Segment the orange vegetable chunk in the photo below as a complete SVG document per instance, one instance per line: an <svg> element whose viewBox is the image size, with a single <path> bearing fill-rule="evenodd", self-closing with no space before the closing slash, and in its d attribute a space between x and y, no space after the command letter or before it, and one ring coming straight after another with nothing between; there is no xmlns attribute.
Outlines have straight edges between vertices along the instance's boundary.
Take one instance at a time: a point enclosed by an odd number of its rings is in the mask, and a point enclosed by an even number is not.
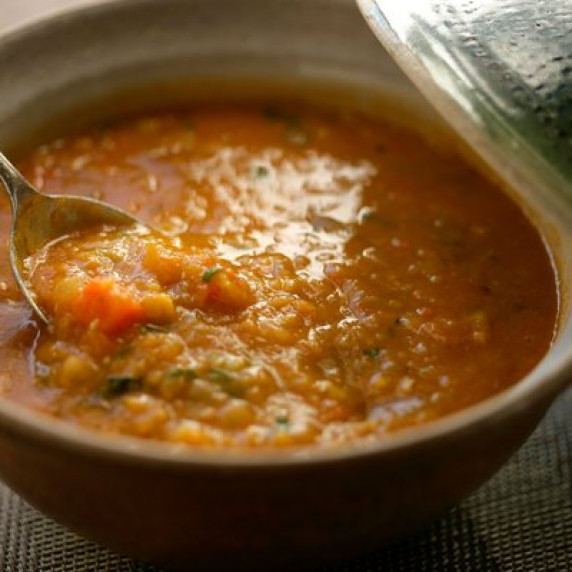
<svg viewBox="0 0 572 572"><path fill-rule="evenodd" d="M143 320L144 313L141 304L131 296L127 289L118 284L112 278L97 277L88 282L81 292L74 309L78 321L85 326L89 326L95 321L102 332L110 336L118 336L124 333Z"/></svg>

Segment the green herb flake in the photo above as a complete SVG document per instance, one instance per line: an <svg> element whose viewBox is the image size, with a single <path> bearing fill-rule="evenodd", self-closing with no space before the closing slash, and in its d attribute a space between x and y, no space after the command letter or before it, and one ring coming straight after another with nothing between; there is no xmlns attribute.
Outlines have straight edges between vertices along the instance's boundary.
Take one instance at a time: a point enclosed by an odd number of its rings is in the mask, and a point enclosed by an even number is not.
<svg viewBox="0 0 572 572"><path fill-rule="evenodd" d="M380 348L376 347L370 347L372 348L367 348L363 351L364 355L370 358L375 359L379 357L381 353L381 352Z"/></svg>
<svg viewBox="0 0 572 572"><path fill-rule="evenodd" d="M289 431L290 427L290 420L288 416L289 415L282 414L284 415L279 415L275 418L275 422L278 429L278 431L285 432Z"/></svg>
<svg viewBox="0 0 572 572"><path fill-rule="evenodd" d="M208 379L218 384L223 391L232 397L242 397L244 393L244 389L238 380L226 371L212 367L207 374Z"/></svg>
<svg viewBox="0 0 572 572"><path fill-rule="evenodd" d="M260 180L268 178L270 174L270 170L268 166L264 165L256 165L253 170L253 172L252 176L254 180Z"/></svg>
<svg viewBox="0 0 572 572"><path fill-rule="evenodd" d="M209 371L208 377L213 381L217 382L226 383L233 381L233 377L230 374L223 370L215 368L211 368Z"/></svg>
<svg viewBox="0 0 572 572"><path fill-rule="evenodd" d="M218 267L214 267L206 270L205 271L202 276L202 281L205 283L210 283L216 274L217 274L222 271L222 268Z"/></svg>
<svg viewBox="0 0 572 572"><path fill-rule="evenodd" d="M168 377L172 379L178 379L182 378L186 380L191 381L199 377L195 369L189 368L174 368L168 372Z"/></svg>
<svg viewBox="0 0 572 572"><path fill-rule="evenodd" d="M103 395L106 397L116 397L132 391L136 391L141 389L142 385L141 379L128 376L112 376L108 377L106 386L103 389Z"/></svg>

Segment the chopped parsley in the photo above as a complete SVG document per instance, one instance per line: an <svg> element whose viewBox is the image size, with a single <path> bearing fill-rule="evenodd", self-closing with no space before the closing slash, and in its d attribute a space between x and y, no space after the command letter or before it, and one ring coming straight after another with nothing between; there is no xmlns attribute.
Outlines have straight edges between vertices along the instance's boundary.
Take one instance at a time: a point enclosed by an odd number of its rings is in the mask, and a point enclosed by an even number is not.
<svg viewBox="0 0 572 572"><path fill-rule="evenodd" d="M213 381L219 382L226 383L233 381L233 377L230 374L223 370L215 368L211 368L209 371L208 377Z"/></svg>
<svg viewBox="0 0 572 572"><path fill-rule="evenodd" d="M205 271L202 276L202 281L205 283L210 283L216 274L217 274L222 271L222 268L218 267L214 267L206 270Z"/></svg>
<svg viewBox="0 0 572 572"><path fill-rule="evenodd" d="M266 179L270 174L270 170L268 166L264 165L256 165L253 170L253 178L256 180Z"/></svg>
<svg viewBox="0 0 572 572"><path fill-rule="evenodd" d="M169 378L174 379L185 378L183 379L191 381L199 377L195 369L189 368L175 368L170 370L168 374Z"/></svg>
<svg viewBox="0 0 572 572"><path fill-rule="evenodd" d="M380 356L381 352L381 349L377 347L369 347L371 348L367 348L363 351L364 355L370 358L374 359Z"/></svg>
<svg viewBox="0 0 572 572"><path fill-rule="evenodd" d="M218 384L224 392L233 397L241 397L244 393L244 389L241 385L240 380L237 379L225 370L215 368L211 368L206 375L208 379Z"/></svg>
<svg viewBox="0 0 572 572"><path fill-rule="evenodd" d="M284 432L288 432L290 428L290 420L288 415L284 414L276 416L275 421L278 431Z"/></svg>
<svg viewBox="0 0 572 572"><path fill-rule="evenodd" d="M109 376L106 385L102 391L103 396L108 397L116 397L132 391L136 391L142 389L142 382L140 378L138 378L127 376Z"/></svg>

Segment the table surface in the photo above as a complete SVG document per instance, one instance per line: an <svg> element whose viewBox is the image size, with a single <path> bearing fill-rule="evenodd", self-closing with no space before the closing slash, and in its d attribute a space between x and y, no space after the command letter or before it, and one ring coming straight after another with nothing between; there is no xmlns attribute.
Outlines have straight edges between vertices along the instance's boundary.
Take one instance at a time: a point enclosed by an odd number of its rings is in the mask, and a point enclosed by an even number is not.
<svg viewBox="0 0 572 572"><path fill-rule="evenodd" d="M572 389L559 398L541 425L525 445L492 480L461 504L416 534L400 542L354 561L341 563L335 568L323 572L357 572L500 571L547 572L572 570ZM113 572L125 571L158 572L157 568L122 557L79 537L41 515L4 486L0 485L0 570L10 572L80 572L84 571ZM98 0L0 0L0 30L46 14L73 6L94 3Z"/></svg>

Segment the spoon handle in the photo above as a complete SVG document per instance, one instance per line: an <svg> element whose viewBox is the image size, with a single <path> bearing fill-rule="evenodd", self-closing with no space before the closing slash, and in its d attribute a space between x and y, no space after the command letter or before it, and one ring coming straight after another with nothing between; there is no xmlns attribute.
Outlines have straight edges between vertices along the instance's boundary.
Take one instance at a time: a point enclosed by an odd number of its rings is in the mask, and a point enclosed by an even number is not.
<svg viewBox="0 0 572 572"><path fill-rule="evenodd" d="M10 199L12 206L13 212L16 212L18 207L26 197L39 194L24 178L5 156L0 151L0 179L4 184L0 186L4 188Z"/></svg>

